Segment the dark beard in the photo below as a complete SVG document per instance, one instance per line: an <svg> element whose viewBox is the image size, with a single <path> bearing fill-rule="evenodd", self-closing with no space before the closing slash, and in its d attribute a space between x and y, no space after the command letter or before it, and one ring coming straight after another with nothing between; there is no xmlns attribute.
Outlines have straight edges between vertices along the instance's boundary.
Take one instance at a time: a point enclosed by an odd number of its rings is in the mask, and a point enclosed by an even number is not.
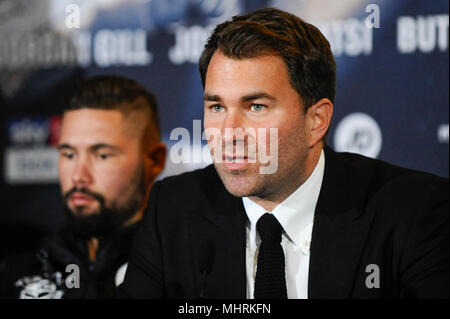
<svg viewBox="0 0 450 319"><path fill-rule="evenodd" d="M73 188L64 195L64 209L66 217L68 229L76 235L88 238L99 237L115 233L123 226L125 222L132 218L141 207L143 201L146 193L145 178L141 168L137 173L131 184L136 186L134 194L123 207L119 207L113 203L110 208L106 206L104 196L90 191L85 188ZM99 211L85 216L71 210L67 205L69 197L75 192L84 193L96 199L99 203Z"/></svg>
<svg viewBox="0 0 450 319"><path fill-rule="evenodd" d="M100 212L85 216L75 216L66 204L65 206L65 213L67 222L67 226L75 235L86 238L101 237L117 232L123 225L127 221L134 215L139 207L139 205L134 205L126 209L102 208Z"/></svg>

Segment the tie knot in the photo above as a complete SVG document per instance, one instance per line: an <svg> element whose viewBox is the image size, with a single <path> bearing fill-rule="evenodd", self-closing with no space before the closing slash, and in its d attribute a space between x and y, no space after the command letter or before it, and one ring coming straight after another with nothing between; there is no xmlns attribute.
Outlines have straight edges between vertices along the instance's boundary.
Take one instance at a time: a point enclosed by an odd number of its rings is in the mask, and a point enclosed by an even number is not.
<svg viewBox="0 0 450 319"><path fill-rule="evenodd" d="M260 217L257 223L256 227L262 241L267 242L272 242L281 243L281 236L283 228L278 221L273 215L269 213L265 213L264 215Z"/></svg>

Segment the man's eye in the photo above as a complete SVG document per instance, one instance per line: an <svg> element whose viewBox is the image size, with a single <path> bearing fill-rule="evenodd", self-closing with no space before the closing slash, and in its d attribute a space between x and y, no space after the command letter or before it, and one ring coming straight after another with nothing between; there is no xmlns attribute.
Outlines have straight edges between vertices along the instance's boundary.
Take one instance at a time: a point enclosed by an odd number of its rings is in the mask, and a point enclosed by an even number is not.
<svg viewBox="0 0 450 319"><path fill-rule="evenodd" d="M74 154L75 153L71 152L65 151L67 152L62 152L61 155L62 156L68 159L73 159L74 155Z"/></svg>
<svg viewBox="0 0 450 319"><path fill-rule="evenodd" d="M257 104L252 104L251 109L254 111L260 111L266 108L266 106L265 105Z"/></svg>
<svg viewBox="0 0 450 319"><path fill-rule="evenodd" d="M214 105L212 107L211 105L211 109L214 111L212 112L222 112L224 110L223 106L219 105Z"/></svg>
<svg viewBox="0 0 450 319"><path fill-rule="evenodd" d="M98 154L98 158L103 159L101 160L105 160L111 157L111 154L107 154L101 153L103 154Z"/></svg>

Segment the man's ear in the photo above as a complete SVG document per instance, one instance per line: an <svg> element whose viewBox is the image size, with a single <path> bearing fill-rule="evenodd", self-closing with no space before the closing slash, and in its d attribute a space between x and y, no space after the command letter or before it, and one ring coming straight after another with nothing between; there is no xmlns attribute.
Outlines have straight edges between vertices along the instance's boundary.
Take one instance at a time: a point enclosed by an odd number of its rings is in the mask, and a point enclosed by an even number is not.
<svg viewBox="0 0 450 319"><path fill-rule="evenodd" d="M331 122L333 111L333 103L327 98L323 98L309 108L307 112L307 116L310 120L309 137L309 147L313 147L323 139L329 128Z"/></svg>
<svg viewBox="0 0 450 319"><path fill-rule="evenodd" d="M147 165L147 169L148 179L152 181L161 173L165 166L167 151L166 145L159 141L158 143L151 145L146 151L144 155Z"/></svg>

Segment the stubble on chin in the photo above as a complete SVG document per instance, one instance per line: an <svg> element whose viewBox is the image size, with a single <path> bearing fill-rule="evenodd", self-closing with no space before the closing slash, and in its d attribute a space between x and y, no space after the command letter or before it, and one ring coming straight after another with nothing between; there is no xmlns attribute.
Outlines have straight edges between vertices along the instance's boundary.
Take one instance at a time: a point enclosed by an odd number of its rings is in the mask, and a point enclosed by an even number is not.
<svg viewBox="0 0 450 319"><path fill-rule="evenodd" d="M262 178L256 169L255 173L252 169L238 170L231 171L221 166L223 164L214 164L217 172L227 191L231 194L236 197L242 197L257 196L262 193L263 183Z"/></svg>

